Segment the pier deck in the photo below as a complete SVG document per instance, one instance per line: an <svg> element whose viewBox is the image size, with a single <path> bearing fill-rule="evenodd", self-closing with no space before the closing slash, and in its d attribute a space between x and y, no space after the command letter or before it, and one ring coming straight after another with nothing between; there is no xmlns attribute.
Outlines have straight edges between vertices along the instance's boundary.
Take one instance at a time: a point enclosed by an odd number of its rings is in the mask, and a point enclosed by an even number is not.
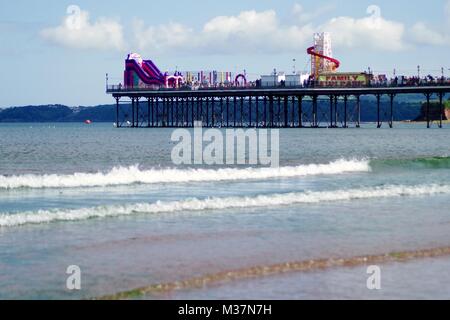
<svg viewBox="0 0 450 320"><path fill-rule="evenodd" d="M450 93L450 85L437 85L433 86L395 87L333 88L228 88L191 90L175 89L152 90L143 88L122 88L118 86L108 86L107 93L113 96L116 102L116 121L117 127L149 128L168 127L193 127L196 121L202 121L205 127L226 127L295 128L346 127L352 126L361 127L361 96L371 96L376 97L377 119L377 127L381 128L385 121L392 129L394 121L394 100L397 95L423 94L426 101L426 108L425 112L427 127L431 128L430 105L431 99L438 99L441 108L440 117L437 121L439 127L442 127L444 114L444 97ZM382 116L381 103L384 97L388 98L389 109ZM325 100L327 105L326 111L323 106ZM124 107L123 103L127 104L128 108Z"/></svg>

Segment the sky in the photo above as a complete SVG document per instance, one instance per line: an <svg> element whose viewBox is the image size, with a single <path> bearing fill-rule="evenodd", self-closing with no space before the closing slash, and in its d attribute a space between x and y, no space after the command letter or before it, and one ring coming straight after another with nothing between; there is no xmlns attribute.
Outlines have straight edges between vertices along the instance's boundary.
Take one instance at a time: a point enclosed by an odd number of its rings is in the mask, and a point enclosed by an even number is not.
<svg viewBox="0 0 450 320"><path fill-rule="evenodd" d="M273 69L292 73L294 69L308 71L309 59L305 49L311 45L314 32L331 32L334 57L341 61L341 71L364 71L370 68L376 73L391 75L396 70L397 74L416 75L418 65L422 73L440 75L443 67L446 76L450 76L450 0L417 1L397 0L318 0L312 1L296 0L238 0L216 1L208 0L172 1L136 0L131 2L110 0L41 0L36 0L0 1L0 107L46 104L65 104L71 106L87 106L112 103L112 98L105 94L106 72L111 84L122 83L125 56L131 52L140 53L144 58L153 60L162 70L217 70L237 72L245 71L252 77L271 73Z"/></svg>

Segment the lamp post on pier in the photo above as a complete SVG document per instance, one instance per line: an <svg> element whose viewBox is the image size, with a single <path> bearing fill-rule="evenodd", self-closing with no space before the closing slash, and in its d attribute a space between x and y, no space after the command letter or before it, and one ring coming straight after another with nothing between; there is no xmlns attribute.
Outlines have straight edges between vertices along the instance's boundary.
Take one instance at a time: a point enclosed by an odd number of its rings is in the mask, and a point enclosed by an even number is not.
<svg viewBox="0 0 450 320"><path fill-rule="evenodd" d="M278 86L277 85L277 71L275 67L273 73L274 71L274 87Z"/></svg>

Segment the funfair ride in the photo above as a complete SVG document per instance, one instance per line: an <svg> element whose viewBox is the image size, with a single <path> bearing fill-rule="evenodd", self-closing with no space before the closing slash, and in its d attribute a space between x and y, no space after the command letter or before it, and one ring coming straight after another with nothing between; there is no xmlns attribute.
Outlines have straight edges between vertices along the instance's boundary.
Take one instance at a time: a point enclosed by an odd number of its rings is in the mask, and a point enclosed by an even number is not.
<svg viewBox="0 0 450 320"><path fill-rule="evenodd" d="M170 75L167 73L163 74L151 60L143 60L140 54L132 53L127 56L125 63L124 82L126 87L131 88L143 87L145 86L164 87L168 88L171 87L175 88L181 86L184 80L182 76L177 73Z"/></svg>
<svg viewBox="0 0 450 320"><path fill-rule="evenodd" d="M308 48L307 52L311 57L311 75L315 80L318 79L320 74L324 73L328 73L335 72L340 66L340 61L333 58L332 46L331 41L331 37L330 33L325 32L323 33L314 33L314 46Z"/></svg>
<svg viewBox="0 0 450 320"><path fill-rule="evenodd" d="M154 63L150 60L143 60L140 54L134 53L130 53L125 61L124 82L126 88L143 88L158 89L162 88L171 89L176 89L185 86L196 88L206 88L226 86L243 87L247 85L246 74L238 74L234 79L231 72L208 71L190 72L183 72L175 71L172 75L167 72L162 73Z"/></svg>

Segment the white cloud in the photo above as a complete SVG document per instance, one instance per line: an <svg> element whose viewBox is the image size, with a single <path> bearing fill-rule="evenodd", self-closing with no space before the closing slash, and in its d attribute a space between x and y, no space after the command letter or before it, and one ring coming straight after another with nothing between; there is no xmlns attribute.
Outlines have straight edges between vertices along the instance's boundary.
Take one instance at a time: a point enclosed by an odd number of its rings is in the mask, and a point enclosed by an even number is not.
<svg viewBox="0 0 450 320"><path fill-rule="evenodd" d="M214 18L205 24L202 31L207 34L210 33L215 33L220 35L241 34L245 36L251 35L266 34L276 29L278 24L276 11L271 10L261 12L251 11L246 11L242 12L237 16L221 16Z"/></svg>
<svg viewBox="0 0 450 320"><path fill-rule="evenodd" d="M298 3L295 3L293 7L293 14L296 15L302 14L304 11L304 9L302 5Z"/></svg>
<svg viewBox="0 0 450 320"><path fill-rule="evenodd" d="M405 28L402 23L387 20L380 16L371 16L357 19L350 17L338 17L332 19L323 25L320 29L331 32L333 36L333 43L337 46L351 48L367 48L386 51L397 51L405 49L407 46L404 41Z"/></svg>
<svg viewBox="0 0 450 320"><path fill-rule="evenodd" d="M281 21L275 10L257 11L244 11L236 15L214 17L198 29L175 22L158 25L147 25L143 20L135 19L129 31L124 36L124 27L117 20L100 18L91 23L88 12L80 10L74 24L74 15L68 15L60 26L41 30L41 36L47 41L71 48L94 49L110 49L139 51L146 55L165 54L224 54L243 53L250 54L263 53L267 54L303 52L312 41L313 33L325 31L332 33L334 47L383 51L401 51L409 48L414 44L448 45L450 36L443 32L436 32L420 21L408 30L403 23L386 19L381 14L379 7L373 6L368 8L368 15L358 18L346 16L335 17L321 24L314 23L322 15L332 9L332 5L320 7L308 13L298 2L291 10L294 18L291 22ZM450 0L447 0L445 9L450 24ZM130 47L125 42L125 36L129 39Z"/></svg>
<svg viewBox="0 0 450 320"><path fill-rule="evenodd" d="M166 52L175 52L181 50L185 52L208 53L219 53L223 54L239 52L252 53L258 52L269 53L304 49L305 43L312 37L313 29L308 25L302 27L280 25L276 12L272 10L257 12L252 10L243 12L235 16L222 16L216 17L205 23L201 30L197 31L182 25L172 23L167 25L145 27L142 20L134 24L134 31L139 50L149 51L161 53Z"/></svg>
<svg viewBox="0 0 450 320"><path fill-rule="evenodd" d="M40 33L41 37L48 42L70 48L81 49L102 49L106 50L110 49L121 50L125 50L125 44L122 25L118 22L114 20L106 18L100 18L96 21L92 23L90 21L89 12L80 10L73 15L68 15L63 21L61 25L56 27L43 29Z"/></svg>
<svg viewBox="0 0 450 320"><path fill-rule="evenodd" d="M305 10L303 6L299 3L295 3L293 7L292 12L298 23L306 23L310 22L319 18L323 15L334 10L335 9L335 5L334 4L330 4L318 7L318 8L313 11L309 11Z"/></svg>
<svg viewBox="0 0 450 320"><path fill-rule="evenodd" d="M181 25L171 24L163 26L145 28L142 22L134 26L139 50L162 53L179 50L190 51L198 53L219 53L223 54L236 52L251 53L275 53L298 52L304 50L312 41L313 32L327 31L332 33L333 43L337 46L349 48L367 48L386 51L398 51L409 47L404 43L405 26L401 23L384 19L377 10L368 12L374 15L361 18L343 17L334 18L321 25L315 26L311 23L282 24L277 17L277 13L273 10L259 12L251 10L242 12L235 16L222 16L216 17L207 22L200 31L196 31ZM300 4L294 4L293 12L299 20L307 20L329 9L319 9L314 13L307 13Z"/></svg>
<svg viewBox="0 0 450 320"><path fill-rule="evenodd" d="M141 20L138 19L133 22L134 40L135 47L141 50L150 50L162 53L181 49L186 46L191 46L194 34L192 30L186 26L176 23L170 23L165 25L145 27L145 23Z"/></svg>
<svg viewBox="0 0 450 320"><path fill-rule="evenodd" d="M450 0L447 0L445 7L445 12L444 10L447 19L447 23L449 23L450 25Z"/></svg>
<svg viewBox="0 0 450 320"><path fill-rule="evenodd" d="M438 31L430 27L424 22L417 22L411 29L409 35L410 39L415 43L420 45L443 46L450 45L450 33L446 27L442 28ZM446 19L446 23L450 26L450 0L447 0L444 9Z"/></svg>
<svg viewBox="0 0 450 320"><path fill-rule="evenodd" d="M250 11L241 12L238 16L218 17L213 19L206 23L202 31L201 40L212 45L216 45L220 44L221 49L230 52L242 51L247 52L279 52L283 50L289 51L297 49L305 43L305 41L311 37L311 31L308 26L301 27L281 25L278 20L276 12L272 10L262 12Z"/></svg>
<svg viewBox="0 0 450 320"><path fill-rule="evenodd" d="M418 44L425 45L431 45L438 46L445 45L450 43L449 37L428 27L425 23L421 22L417 22L411 29L411 37L414 42Z"/></svg>

